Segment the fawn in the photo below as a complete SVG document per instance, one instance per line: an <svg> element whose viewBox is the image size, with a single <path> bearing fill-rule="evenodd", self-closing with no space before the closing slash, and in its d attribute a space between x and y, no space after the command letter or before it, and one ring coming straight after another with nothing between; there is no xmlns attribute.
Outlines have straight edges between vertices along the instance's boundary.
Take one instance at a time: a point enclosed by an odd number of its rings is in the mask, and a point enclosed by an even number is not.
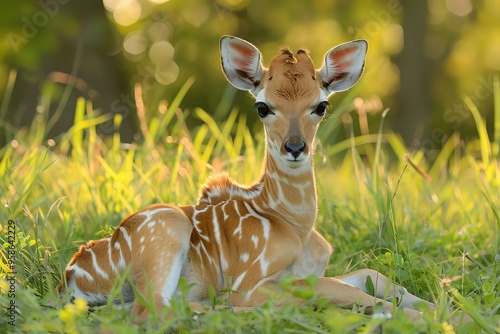
<svg viewBox="0 0 500 334"><path fill-rule="evenodd" d="M148 286L152 291L158 311L169 305L181 277L194 284L187 298L194 304L208 302L208 287L242 291L229 297L236 310L263 304L269 297L264 288L272 288L285 275L297 276L294 286L306 286L305 277L313 273L319 277L315 288L319 295L328 297L332 305L348 308L358 304L369 308L379 302L387 313L394 309L394 303L386 300L396 298L409 317L417 322L421 313L414 308L414 303L421 302L433 306L396 285L375 270L365 269L339 277L323 277L332 249L326 240L314 228L317 212L317 197L313 166L316 131L329 106L328 99L333 93L346 90L353 86L362 75L367 49L366 40L356 40L336 46L327 52L322 67L317 71L307 51L301 49L295 54L287 48L282 48L272 60L268 68L263 67L259 50L247 41L231 36L224 36L219 40L223 71L228 81L240 90L250 91L256 100L255 108L264 126L266 137L266 154L261 178L251 186L242 186L231 180L227 174L214 175L202 186L197 204L188 206L154 205L135 213L123 220L110 237L88 243L80 248L70 261L65 271L65 284L61 284L60 290L68 290L72 298L83 298L92 306L106 304L115 281L127 271L133 281L122 286L123 299L131 308L131 314L135 322L146 321L150 312L135 298L130 284L134 285L139 293L148 296ZM366 284L368 277L374 282L376 298L367 293ZM298 298L289 302L300 303Z"/></svg>

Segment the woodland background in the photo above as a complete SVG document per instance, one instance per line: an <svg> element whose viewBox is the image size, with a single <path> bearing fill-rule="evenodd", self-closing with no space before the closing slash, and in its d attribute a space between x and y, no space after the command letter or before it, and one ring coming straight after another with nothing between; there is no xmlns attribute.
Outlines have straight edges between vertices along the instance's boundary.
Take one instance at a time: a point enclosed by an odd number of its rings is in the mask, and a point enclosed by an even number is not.
<svg viewBox="0 0 500 334"><path fill-rule="evenodd" d="M197 79L180 105L185 112L200 106L222 123L233 107L248 111L252 111L252 100L238 92L226 82L220 70L218 44L221 35L230 34L246 39L261 48L266 66L281 44L295 49L308 47L317 66L321 65L323 55L332 46L352 39L363 38L369 41L369 51L365 71L353 105L344 106L353 118L366 117L375 130L383 109L390 108L386 125L401 136L408 146L422 148L431 159L450 135L458 131L464 139L477 136L474 121L462 98L468 95L485 117L488 130L492 132L493 102L493 78L500 69L500 2L495 0L391 0L381 1L319 0L301 1L275 0L166 0L44 0L34 1L2 0L0 15L0 96L5 96L0 111L0 147L9 142L20 127L29 125L41 108L48 108L51 119L49 138L58 136L73 124L75 100L82 95L101 113L123 114L121 133L122 141L130 142L139 138L133 88L136 83L142 84L143 95L170 102L189 77ZM111 120L98 128L101 134L111 134L114 128ZM59 103L68 84L72 89L67 103ZM251 112L247 123L251 128L255 127L256 116ZM4 91L14 79L13 94ZM332 140L339 140L346 135L340 130ZM50 101L41 104L40 96L50 96ZM361 125L355 130L359 133L370 132Z"/></svg>
<svg viewBox="0 0 500 334"><path fill-rule="evenodd" d="M0 314L0 327L10 333L166 333L275 333L296 332L319 333L455 333L500 333L500 75L500 0L273 0L0 0L0 246L0 309L15 304L15 327L5 313ZM336 44L359 38L368 39L369 47L364 75L352 89L331 98L332 107L317 134L315 165L318 194L318 215L315 226L334 248L325 276L337 276L363 268L373 268L422 298L437 303L437 311L423 310L423 323L413 324L400 309L389 318L378 313L367 317L357 305L349 311L327 306L314 290L314 276L307 290L293 289L286 279L281 282L283 292L305 300L304 306L289 305L277 310L272 299L252 312L234 313L227 299L231 292L217 294L209 289L211 306L222 308L195 316L185 299L190 286L182 279L171 309L176 315L169 320L154 314L145 326L133 326L127 313L116 309L111 302L90 312L85 302L62 304L65 298L56 291L65 267L80 245L109 235L124 217L153 203L195 203L198 190L212 172L225 170L242 185L258 179L266 142L248 93L236 91L224 78L220 68L218 41L225 33L241 37L260 47L266 66L281 45L309 49L318 68L326 51ZM465 325L457 321L458 311L467 313L475 320ZM154 311L154 302L145 299L143 304ZM122 279L113 292L120 295ZM15 265L15 280L8 279Z"/></svg>

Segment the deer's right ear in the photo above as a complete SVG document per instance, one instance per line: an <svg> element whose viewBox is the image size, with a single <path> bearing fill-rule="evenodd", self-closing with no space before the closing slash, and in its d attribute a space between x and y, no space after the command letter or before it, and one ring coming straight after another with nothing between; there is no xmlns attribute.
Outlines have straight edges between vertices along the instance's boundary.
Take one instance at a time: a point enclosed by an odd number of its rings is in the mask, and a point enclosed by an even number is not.
<svg viewBox="0 0 500 334"><path fill-rule="evenodd" d="M248 90L255 94L265 70L261 62L261 55L258 49L250 43L244 40L231 36L223 36L220 41L220 45L221 59L223 71L228 81L237 88L241 90Z"/></svg>

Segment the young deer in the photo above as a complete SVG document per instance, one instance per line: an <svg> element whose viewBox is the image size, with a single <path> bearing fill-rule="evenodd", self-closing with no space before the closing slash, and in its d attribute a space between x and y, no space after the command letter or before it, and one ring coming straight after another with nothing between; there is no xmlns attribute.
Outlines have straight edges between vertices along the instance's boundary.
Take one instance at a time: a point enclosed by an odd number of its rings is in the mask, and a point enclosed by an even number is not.
<svg viewBox="0 0 500 334"><path fill-rule="evenodd" d="M319 276L316 287L318 294L329 298L331 304L346 308L361 305L369 308L380 302L385 311L393 311L394 304L383 299L397 298L400 305L412 319L418 320L421 314L412 307L417 302L429 303L409 293L402 287L391 284L387 278L372 270L362 270L340 277L322 277L332 251L331 246L314 228L317 212L317 198L313 166L315 133L329 106L328 99L332 93L346 90L353 86L362 74L368 42L361 40L352 41L333 48L327 52L323 66L317 71L307 51L301 49L295 54L285 47L272 60L268 69L262 67L260 50L248 42L231 36L223 36L220 42L223 70L228 81L238 89L250 91L256 99L255 107L264 125L266 137L266 153L263 171L259 181L250 186L242 186L234 182L225 174L214 176L201 189L198 204L189 206L153 205L126 218L116 229L111 237L91 242L81 247L68 264L65 273L66 286L72 298L81 297L91 305L101 305L106 303L115 280L125 273L129 273L137 290L145 296L152 290L158 311L169 304L181 277L195 284L187 297L193 304L207 302L209 285L219 290L229 288L243 293L230 295L231 301L237 310L264 303L269 296L262 288L271 288L286 274L300 278L294 283L297 287L306 285L304 278L311 273ZM122 292L124 301L132 305L131 313L136 322L146 321L149 312L134 296L130 284L125 284ZM369 276L374 284L376 297L368 295L365 285Z"/></svg>

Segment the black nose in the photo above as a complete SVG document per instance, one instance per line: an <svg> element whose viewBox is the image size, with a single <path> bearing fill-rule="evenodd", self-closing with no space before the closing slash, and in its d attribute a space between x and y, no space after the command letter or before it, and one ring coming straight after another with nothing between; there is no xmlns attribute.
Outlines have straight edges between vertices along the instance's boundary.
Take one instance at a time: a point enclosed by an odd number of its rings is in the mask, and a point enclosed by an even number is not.
<svg viewBox="0 0 500 334"><path fill-rule="evenodd" d="M292 154L292 155L295 159L305 150L306 146L305 142L299 137L295 136L293 136L288 139L285 143L284 147L286 151Z"/></svg>

